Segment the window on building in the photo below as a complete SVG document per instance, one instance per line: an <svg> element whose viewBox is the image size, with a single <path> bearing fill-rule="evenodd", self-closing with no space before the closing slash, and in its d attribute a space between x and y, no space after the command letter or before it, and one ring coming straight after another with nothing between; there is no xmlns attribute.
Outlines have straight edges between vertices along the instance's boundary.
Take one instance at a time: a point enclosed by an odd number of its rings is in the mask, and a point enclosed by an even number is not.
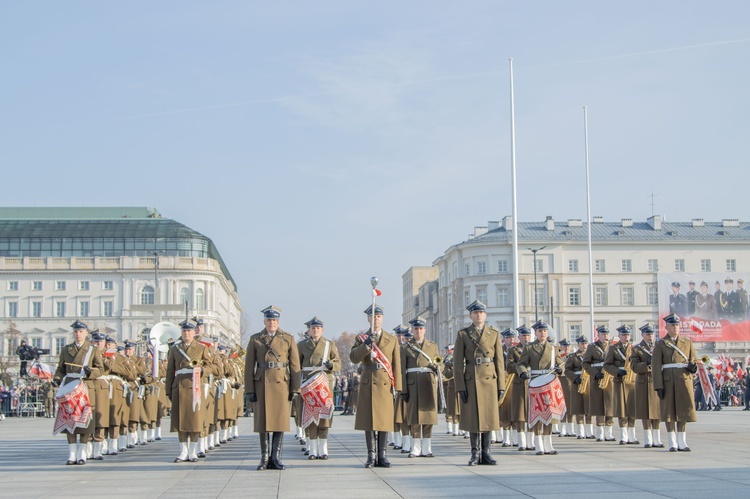
<svg viewBox="0 0 750 499"><path fill-rule="evenodd" d="M509 272L508 267L509 269L508 260L498 260L497 263L497 272L500 273L507 273Z"/></svg>
<svg viewBox="0 0 750 499"><path fill-rule="evenodd" d="M608 301L607 286L597 286L594 288L595 298L595 305L600 306L608 306Z"/></svg>
<svg viewBox="0 0 750 499"><path fill-rule="evenodd" d="M18 281L8 281L8 290L11 291L18 291L19 287L19 285Z"/></svg>
<svg viewBox="0 0 750 499"><path fill-rule="evenodd" d="M581 336L581 324L569 324L568 329L570 338L574 341L579 337Z"/></svg>
<svg viewBox="0 0 750 499"><path fill-rule="evenodd" d="M702 259L701 262L701 271L704 272L710 272L711 270L711 260L709 259Z"/></svg>
<svg viewBox="0 0 750 499"><path fill-rule="evenodd" d="M545 306L546 300L546 288L543 286L541 286L536 289L536 301L535 303L539 306ZM532 303L533 301L533 296L532 298Z"/></svg>
<svg viewBox="0 0 750 499"><path fill-rule="evenodd" d="M464 293L464 306L468 306L470 303L470 294L468 290L465 290Z"/></svg>
<svg viewBox="0 0 750 499"><path fill-rule="evenodd" d="M578 272L579 270L578 260L576 259L572 259L568 261L568 271L571 272Z"/></svg>
<svg viewBox="0 0 750 499"><path fill-rule="evenodd" d="M580 301L581 287L570 287L568 290L568 304L572 306L576 306L580 305Z"/></svg>
<svg viewBox="0 0 750 499"><path fill-rule="evenodd" d="M88 317L89 315L90 303L89 301L83 301L79 302L79 315L82 317Z"/></svg>
<svg viewBox="0 0 750 499"><path fill-rule="evenodd" d="M624 272L631 272L632 270L632 260L628 259L623 259L621 262L621 270Z"/></svg>
<svg viewBox="0 0 750 499"><path fill-rule="evenodd" d="M195 307L199 310L205 310L205 302L204 293L203 289L197 289L196 292ZM467 293L468 295L468 290Z"/></svg>
<svg viewBox="0 0 750 499"><path fill-rule="evenodd" d="M106 290L112 290L114 289L113 282L114 281L103 281L103 289Z"/></svg>
<svg viewBox="0 0 750 499"><path fill-rule="evenodd" d="M55 316L58 317L65 317L66 311L66 303L63 301L59 301L55 303Z"/></svg>
<svg viewBox="0 0 750 499"><path fill-rule="evenodd" d="M634 306L634 286L624 286L621 288L622 300L622 306Z"/></svg>
<svg viewBox="0 0 750 499"><path fill-rule="evenodd" d="M36 317L37 318L42 316L42 302L40 301L36 301L32 302L32 317Z"/></svg>
<svg viewBox="0 0 750 499"><path fill-rule="evenodd" d="M467 262L467 264L465 264L465 276L470 276L470 266Z"/></svg>
<svg viewBox="0 0 750 499"><path fill-rule="evenodd" d="M151 285L147 285L142 288L140 295L140 305L154 305L154 289Z"/></svg>
<svg viewBox="0 0 750 499"><path fill-rule="evenodd" d="M483 275L487 273L486 270L486 262L480 261L481 262L477 262L477 274L479 275Z"/></svg>
<svg viewBox="0 0 750 499"><path fill-rule="evenodd" d="M35 291L41 291L42 289L42 281L33 281L32 284L32 290Z"/></svg>
<svg viewBox="0 0 750 499"><path fill-rule="evenodd" d="M536 272L544 272L543 268L544 268L543 264L543 260L535 257L535 261L534 259L535 264L535 268Z"/></svg>
<svg viewBox="0 0 750 499"><path fill-rule="evenodd" d="M648 305L653 306L658 306L658 287L655 285L648 285L647 290L647 295Z"/></svg>
<svg viewBox="0 0 750 499"><path fill-rule="evenodd" d="M31 340L31 344L32 348L42 349L42 338L32 338Z"/></svg>
<svg viewBox="0 0 750 499"><path fill-rule="evenodd" d="M62 351L65 345L65 338L63 337L58 337L56 338L55 339L55 348L54 355L59 355Z"/></svg>
<svg viewBox="0 0 750 499"><path fill-rule="evenodd" d="M190 298L191 294L189 288L185 287L181 289L180 296L180 305L184 305L186 303L188 304L188 308L190 308Z"/></svg>
<svg viewBox="0 0 750 499"><path fill-rule="evenodd" d="M477 288L476 292L477 298L477 300L481 301L483 303L487 304L487 292L486 288Z"/></svg>
<svg viewBox="0 0 750 499"><path fill-rule="evenodd" d="M18 302L8 302L8 317L17 317L18 315Z"/></svg>
<svg viewBox="0 0 750 499"><path fill-rule="evenodd" d="M79 290L88 291L90 288L90 281L79 281Z"/></svg>
<svg viewBox="0 0 750 499"><path fill-rule="evenodd" d="M508 288L504 287L499 287L497 290L497 300L498 306L503 307L507 307L511 305L510 300L510 292Z"/></svg>
<svg viewBox="0 0 750 499"><path fill-rule="evenodd" d="M56 281L55 285L55 289L58 291L62 291L66 290L66 282L64 281Z"/></svg>
<svg viewBox="0 0 750 499"><path fill-rule="evenodd" d="M114 302L110 300L108 300L103 302L103 315L107 317L112 317L114 314Z"/></svg>
<svg viewBox="0 0 750 499"><path fill-rule="evenodd" d="M675 259L674 264L674 270L680 272L684 272L685 270L685 260L683 259Z"/></svg>
<svg viewBox="0 0 750 499"><path fill-rule="evenodd" d="M648 262L648 271L651 272L658 272L658 260L656 259L649 259Z"/></svg>
<svg viewBox="0 0 750 499"><path fill-rule="evenodd" d="M726 262L726 270L732 272L736 271L736 260L734 259L727 259Z"/></svg>
<svg viewBox="0 0 750 499"><path fill-rule="evenodd" d="M597 272L605 272L606 270L605 264L605 260L601 259L597 260L595 260L594 270Z"/></svg>

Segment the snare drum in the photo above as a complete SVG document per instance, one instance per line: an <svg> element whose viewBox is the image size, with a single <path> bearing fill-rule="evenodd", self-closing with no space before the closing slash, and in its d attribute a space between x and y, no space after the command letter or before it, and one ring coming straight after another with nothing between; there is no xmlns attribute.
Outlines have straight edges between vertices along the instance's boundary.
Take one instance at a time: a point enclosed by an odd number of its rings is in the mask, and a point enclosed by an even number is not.
<svg viewBox="0 0 750 499"><path fill-rule="evenodd" d="M91 422L92 414L88 391L85 384L79 378L60 387L55 396L59 406L57 416L53 430L53 436L65 430L73 434L76 428L87 428Z"/></svg>
<svg viewBox="0 0 750 499"><path fill-rule="evenodd" d="M529 381L529 424L530 427L540 421L545 425L551 424L554 420L560 420L566 414L566 406L561 384L555 373L549 373L537 377Z"/></svg>

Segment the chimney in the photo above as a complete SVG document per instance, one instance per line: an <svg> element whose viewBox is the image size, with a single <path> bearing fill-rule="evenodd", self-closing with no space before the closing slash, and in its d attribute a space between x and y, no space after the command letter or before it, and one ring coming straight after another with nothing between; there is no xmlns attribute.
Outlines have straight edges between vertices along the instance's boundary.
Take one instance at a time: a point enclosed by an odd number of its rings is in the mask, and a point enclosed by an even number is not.
<svg viewBox="0 0 750 499"><path fill-rule="evenodd" d="M554 231L555 227L554 221L552 217L553 216L547 216L545 222L546 230L550 231Z"/></svg>
<svg viewBox="0 0 750 499"><path fill-rule="evenodd" d="M499 227L500 222L498 221L488 221L488 228L487 226L488 231L492 231L498 229Z"/></svg>
<svg viewBox="0 0 750 499"><path fill-rule="evenodd" d="M593 223L604 223L604 218L601 216L594 216L593 219Z"/></svg>
<svg viewBox="0 0 750 499"><path fill-rule="evenodd" d="M513 217L511 216L505 216L504 218L503 216L502 224L503 228L507 231L511 231L513 228Z"/></svg>
<svg viewBox="0 0 750 499"><path fill-rule="evenodd" d="M582 227L582 220L580 219L569 219L568 222L568 227Z"/></svg>
<svg viewBox="0 0 750 499"><path fill-rule="evenodd" d="M653 216L648 218L647 221L654 231L655 230L661 230L662 220L663 222L663 216L661 215L655 215Z"/></svg>
<svg viewBox="0 0 750 499"><path fill-rule="evenodd" d="M722 222L722 226L725 227L739 227L739 220L737 219L723 219Z"/></svg>
<svg viewBox="0 0 750 499"><path fill-rule="evenodd" d="M479 226L475 226L474 228L474 232L473 237L478 237L487 233L488 229L487 227Z"/></svg>
<svg viewBox="0 0 750 499"><path fill-rule="evenodd" d="M627 218L621 220L621 226L624 227L632 227L633 225L633 220L629 218Z"/></svg>
<svg viewBox="0 0 750 499"><path fill-rule="evenodd" d="M701 227L705 226L704 219L697 218L699 219L692 219L692 227Z"/></svg>

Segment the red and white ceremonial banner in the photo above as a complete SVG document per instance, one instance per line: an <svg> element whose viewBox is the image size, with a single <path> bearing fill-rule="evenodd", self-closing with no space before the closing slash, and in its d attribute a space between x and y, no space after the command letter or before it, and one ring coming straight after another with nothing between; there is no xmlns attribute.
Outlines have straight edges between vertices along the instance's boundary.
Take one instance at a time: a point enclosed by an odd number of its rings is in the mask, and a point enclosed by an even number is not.
<svg viewBox="0 0 750 499"><path fill-rule="evenodd" d="M331 419L335 410L332 394L328 382L328 378L324 373L319 373L313 376L302 384L300 393L303 403L303 409L301 421L302 428L305 428L312 423L319 424L320 419Z"/></svg>
<svg viewBox="0 0 750 499"><path fill-rule="evenodd" d="M56 395L56 399L58 403L58 411L53 430L53 435L56 435L62 431L66 430L70 433L74 433L76 428L86 428L91 421L92 417L89 395L85 383L79 381L69 383L60 387Z"/></svg>
<svg viewBox="0 0 750 499"><path fill-rule="evenodd" d="M705 402L708 403L712 401L715 406L719 405L718 399L709 378L708 372L703 363L698 363L698 376L704 397Z"/></svg>
<svg viewBox="0 0 750 499"><path fill-rule="evenodd" d="M201 366L196 366L193 370L192 379L193 383L192 390L192 406L193 412L198 411L201 407Z"/></svg>
<svg viewBox="0 0 750 499"><path fill-rule="evenodd" d="M36 362L29 371L29 375L36 376L43 380L48 380L48 381L53 379L54 371L49 365L40 362Z"/></svg>
<svg viewBox="0 0 750 499"><path fill-rule="evenodd" d="M563 418L567 410L561 383L557 377L552 374L552 380L546 381L544 375L531 381L529 385L529 419L528 426L531 427L540 421L545 425L549 424L554 420L559 420ZM532 386L535 382L544 384L540 386Z"/></svg>

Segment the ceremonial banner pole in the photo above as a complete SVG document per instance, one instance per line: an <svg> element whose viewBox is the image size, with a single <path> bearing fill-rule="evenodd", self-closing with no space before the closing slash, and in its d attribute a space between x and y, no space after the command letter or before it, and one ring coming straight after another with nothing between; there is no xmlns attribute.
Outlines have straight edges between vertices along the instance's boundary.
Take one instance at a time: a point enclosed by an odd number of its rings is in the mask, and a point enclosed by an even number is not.
<svg viewBox="0 0 750 499"><path fill-rule="evenodd" d="M513 241L512 245L513 255L513 303L514 327L520 326L519 299L519 288L518 290L519 276L518 245L517 206L516 167L515 134L515 116L514 95L513 72L513 58L509 59L510 67L510 116L511 120L510 124L511 138L511 173L512 195L512 223Z"/></svg>
<svg viewBox="0 0 750 499"><path fill-rule="evenodd" d="M591 212L590 189L589 151L588 146L587 106L583 106L584 116L584 131L585 153L586 181L587 208L588 230L588 252L589 282L590 304L591 338L592 344L595 340L594 335L595 328L594 307L593 266L592 245L592 221Z"/></svg>
<svg viewBox="0 0 750 499"><path fill-rule="evenodd" d="M378 277L372 276L370 281L372 288L372 297L371 320L371 334L374 334L374 328L375 306L375 299L377 295L376 287L379 281Z"/></svg>

